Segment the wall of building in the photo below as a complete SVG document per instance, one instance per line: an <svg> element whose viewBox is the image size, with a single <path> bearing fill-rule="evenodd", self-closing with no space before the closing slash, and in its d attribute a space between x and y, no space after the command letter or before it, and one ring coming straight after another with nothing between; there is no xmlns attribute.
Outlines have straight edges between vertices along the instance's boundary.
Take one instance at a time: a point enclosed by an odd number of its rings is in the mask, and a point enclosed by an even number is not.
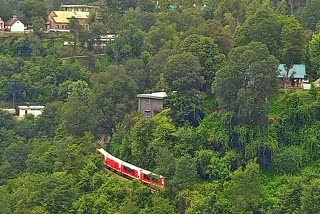
<svg viewBox="0 0 320 214"><path fill-rule="evenodd" d="M23 32L24 30L24 24L20 21L19 20L17 21L10 27L10 31L13 32Z"/></svg>
<svg viewBox="0 0 320 214"><path fill-rule="evenodd" d="M19 117L24 117L28 114L31 114L35 116L36 117L42 114L42 110L40 109L30 109L20 108L19 111Z"/></svg>
<svg viewBox="0 0 320 214"><path fill-rule="evenodd" d="M144 114L145 117L151 117L155 115L159 112L162 111L163 107L163 100L156 99L144 98L139 98L138 108L142 114Z"/></svg>
<svg viewBox="0 0 320 214"><path fill-rule="evenodd" d="M4 30L4 23L2 22L0 22L0 30Z"/></svg>

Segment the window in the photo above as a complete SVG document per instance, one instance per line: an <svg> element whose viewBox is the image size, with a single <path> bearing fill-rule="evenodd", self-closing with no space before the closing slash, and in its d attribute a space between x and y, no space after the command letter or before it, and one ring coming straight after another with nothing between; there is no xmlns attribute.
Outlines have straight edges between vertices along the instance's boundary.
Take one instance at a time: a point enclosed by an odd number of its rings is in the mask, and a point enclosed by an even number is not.
<svg viewBox="0 0 320 214"><path fill-rule="evenodd" d="M57 29L59 29L59 25L57 25Z"/></svg>
<svg viewBox="0 0 320 214"><path fill-rule="evenodd" d="M135 170L127 166L124 166L124 170L131 174L134 174Z"/></svg>
<svg viewBox="0 0 320 214"><path fill-rule="evenodd" d="M145 117L150 118L152 116L151 111L145 111Z"/></svg>
<svg viewBox="0 0 320 214"><path fill-rule="evenodd" d="M147 99L145 100L146 104L150 104L150 99Z"/></svg>

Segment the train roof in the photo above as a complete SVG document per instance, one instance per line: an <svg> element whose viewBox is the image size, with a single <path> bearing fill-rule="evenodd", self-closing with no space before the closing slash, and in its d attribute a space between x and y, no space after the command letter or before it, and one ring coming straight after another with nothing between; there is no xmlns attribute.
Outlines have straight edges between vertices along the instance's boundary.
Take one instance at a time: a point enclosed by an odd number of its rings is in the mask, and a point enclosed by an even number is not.
<svg viewBox="0 0 320 214"><path fill-rule="evenodd" d="M129 167L136 170L140 170L143 173L147 175L152 174L158 176L162 178L164 176L159 175L147 170L141 168L126 162L112 155L106 151L102 148L96 150L101 153L101 154L114 160L117 161L125 166Z"/></svg>
<svg viewBox="0 0 320 214"><path fill-rule="evenodd" d="M142 169L136 166L126 162L112 155L106 151L102 148L96 150L101 153L101 154L114 160L125 165L126 166L136 170L142 170Z"/></svg>

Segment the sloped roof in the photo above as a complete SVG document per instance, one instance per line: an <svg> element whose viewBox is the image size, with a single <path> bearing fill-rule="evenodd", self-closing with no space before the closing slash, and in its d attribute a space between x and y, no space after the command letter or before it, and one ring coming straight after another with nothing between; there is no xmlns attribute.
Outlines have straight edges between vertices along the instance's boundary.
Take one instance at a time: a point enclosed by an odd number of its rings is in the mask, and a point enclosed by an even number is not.
<svg viewBox="0 0 320 214"><path fill-rule="evenodd" d="M288 77L303 79L304 78L306 74L305 65L303 64L294 64L292 68L289 70ZM279 72L279 76L277 77L284 77L282 76L286 75L285 65L284 64L280 64L278 68Z"/></svg>
<svg viewBox="0 0 320 214"><path fill-rule="evenodd" d="M5 26L12 26L15 22L19 20L17 16L13 16L12 18L8 20L5 24Z"/></svg>
<svg viewBox="0 0 320 214"><path fill-rule="evenodd" d="M52 11L51 15L52 14L55 14L52 17L56 23L69 23L69 20L67 20L73 18L80 19L86 19L88 18L90 13L89 12L85 12L67 11Z"/></svg>

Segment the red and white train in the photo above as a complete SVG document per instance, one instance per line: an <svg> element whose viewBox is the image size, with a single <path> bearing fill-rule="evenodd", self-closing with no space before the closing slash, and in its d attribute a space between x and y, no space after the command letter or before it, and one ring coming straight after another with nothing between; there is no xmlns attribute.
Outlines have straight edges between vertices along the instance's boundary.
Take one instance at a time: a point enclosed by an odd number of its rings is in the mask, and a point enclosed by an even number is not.
<svg viewBox="0 0 320 214"><path fill-rule="evenodd" d="M100 148L96 151L102 154L102 162L105 168L109 169L116 172L117 173L122 176L132 179L137 179L141 181L143 183L149 186L154 186L163 187L164 185L164 177L160 175L155 174L147 170L138 167L123 161L113 156L102 148Z"/></svg>

